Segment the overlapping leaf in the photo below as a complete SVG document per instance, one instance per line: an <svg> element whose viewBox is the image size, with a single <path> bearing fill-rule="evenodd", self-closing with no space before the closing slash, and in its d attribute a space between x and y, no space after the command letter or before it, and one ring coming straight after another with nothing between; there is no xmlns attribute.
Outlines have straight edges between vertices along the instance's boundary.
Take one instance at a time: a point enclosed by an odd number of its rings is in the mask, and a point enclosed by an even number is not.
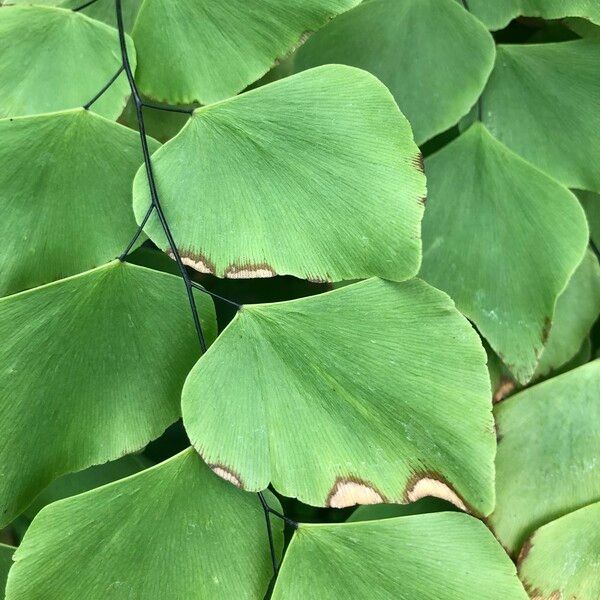
<svg viewBox="0 0 600 600"><path fill-rule="evenodd" d="M475 102L482 90L493 65L495 53L493 39L479 21L451 0L367 0L354 9L340 16L311 37L300 49L295 59L296 70L327 63L341 63L363 68L371 72L389 87L400 107L411 123L417 143L421 143L455 124Z"/></svg>
<svg viewBox="0 0 600 600"><path fill-rule="evenodd" d="M434 497L425 497L417 501L407 504L387 504L361 505L356 508L347 520L349 522L367 521L439 512L455 511L458 510L455 506L447 501Z"/></svg>
<svg viewBox="0 0 600 600"><path fill-rule="evenodd" d="M0 209L3 217L0 223L0 234L4 249L0 257L0 295L6 295L84 271L112 260L124 250L137 227L131 206L131 188L134 176L142 161L138 135L130 130L83 109L28 117L0 120L0 165ZM156 149L159 144L149 139L150 149Z"/></svg>
<svg viewBox="0 0 600 600"><path fill-rule="evenodd" d="M83 13L92 18L97 19L115 27L117 26L115 4L114 0L102 0L93 3L83 9ZM33 5L54 6L67 9L71 9L79 7L85 4L85 0L5 0L3 5ZM122 3L122 11L125 30L129 32L133 27L136 17L143 0L127 0Z"/></svg>
<svg viewBox="0 0 600 600"><path fill-rule="evenodd" d="M446 295L416 279L401 284L372 279L314 297L275 304L245 306L191 372L183 391L184 424L195 447L216 470L247 490L261 490L271 482L278 491L310 504L337 507L384 502L410 502L429 495L446 499L463 508L487 515L493 507L493 462L495 439L490 412L490 390L484 354L476 334Z"/></svg>
<svg viewBox="0 0 600 600"><path fill-rule="evenodd" d="M571 513L541 527L528 541L519 558L519 574L533 598L565 598L581 600L597 600L600 596L600 529L600 503L596 503Z"/></svg>
<svg viewBox="0 0 600 600"><path fill-rule="evenodd" d="M442 513L355 523L307 525L302 524L296 532L288 549L273 594L273 600L304 600L309 597L324 600L338 600L345 597L360 600L473 600L481 598L488 600L527 600L527 596L516 575L516 569L491 534L482 523L466 515L454 513Z"/></svg>
<svg viewBox="0 0 600 600"><path fill-rule="evenodd" d="M519 381L525 383L532 377L549 332L556 301L582 258L587 244L588 232L584 214L575 196L548 176L534 168L496 140L482 124L476 123L456 140L428 159L426 163L429 185L428 206L423 224L424 252L422 274L427 281L449 293L461 311L469 317Z"/></svg>
<svg viewBox="0 0 600 600"><path fill-rule="evenodd" d="M528 389L497 405L495 412L499 441L496 463L496 508L488 520L498 538L511 553L516 554L526 539L538 527L569 512L600 499L600 465L597 460L600 447L600 405L597 400L600 387L600 359L595 361Z"/></svg>
<svg viewBox="0 0 600 600"><path fill-rule="evenodd" d="M0 522L6 523L23 510L45 486L62 474L114 459L142 448L178 417L181 388L184 378L198 356L198 345L181 280L173 276L117 261L92 271L29 291L0 299L0 462ZM203 297L199 301L207 338L214 338L215 328L212 302Z"/></svg>
<svg viewBox="0 0 600 600"><path fill-rule="evenodd" d="M145 0L138 16L133 34L139 57L138 79L141 90L149 96L177 104L186 104L198 101L203 104L213 103L234 95L267 72L276 60L284 55L298 43L306 32L319 28L330 18L356 5L359 0L230 0L226 2L211 0L180 0L175 4L169 0Z"/></svg>
<svg viewBox="0 0 600 600"><path fill-rule="evenodd" d="M536 370L536 376L543 376L562 366L575 356L588 336L592 326L600 314L600 268L598 260L592 252L588 251L563 292L558 299L549 337Z"/></svg>
<svg viewBox="0 0 600 600"><path fill-rule="evenodd" d="M214 475L192 450L188 449L165 462L142 473L75 497L47 506L34 520L15 556L16 563L9 576L6 599L41 598L48 600L78 600L84 595L87 600L104 600L108 597L177 600L209 599L220 600L263 598L272 574L263 512L257 497L240 491ZM282 536L281 520L273 522L276 551L281 552ZM269 501L273 508L279 508L276 499L270 496Z"/></svg>
<svg viewBox="0 0 600 600"><path fill-rule="evenodd" d="M519 16L540 17L546 19L559 19L565 17L582 17L600 24L600 4L595 0L455 0L467 6L469 10L481 20L492 30L502 29L513 19Z"/></svg>
<svg viewBox="0 0 600 600"><path fill-rule="evenodd" d="M58 8L39 6L8 6L0 9L0 117L27 115L49 112L81 106L90 101L116 72L121 62L117 30L77 12ZM123 73L93 106L92 110L110 119L116 119L123 109L130 90ZM132 44L129 49L130 59L135 69L135 53Z"/></svg>
<svg viewBox="0 0 600 600"><path fill-rule="evenodd" d="M590 231L590 236L599 247L600 245L600 195L592 192L580 191L576 191L577 195L585 210L589 225Z"/></svg>
<svg viewBox="0 0 600 600"><path fill-rule="evenodd" d="M302 278L340 280L376 275L399 281L412 277L420 267L420 229L426 181L421 169L419 150L413 141L409 125L382 84L367 72L344 66L325 66L298 74L218 104L197 110L181 133L155 153L154 164L165 212L186 263L198 270L232 278L267 277L276 274L291 274ZM134 207L139 222L144 217L149 201L145 172L139 171L134 184ZM169 250L158 220L152 217L145 228L150 237L165 250Z"/></svg>
<svg viewBox="0 0 600 600"><path fill-rule="evenodd" d="M12 565L12 557L16 548L4 544L0 544L0 597L4 599L4 591L6 584L8 573Z"/></svg>
<svg viewBox="0 0 600 600"><path fill-rule="evenodd" d="M482 98L482 118L492 133L514 151L569 187L600 192L600 171L595 167L600 161L600 113L597 109L600 102L600 83L598 77L598 65L600 61L600 40L576 40L567 42L526 45L498 45L496 64Z"/></svg>

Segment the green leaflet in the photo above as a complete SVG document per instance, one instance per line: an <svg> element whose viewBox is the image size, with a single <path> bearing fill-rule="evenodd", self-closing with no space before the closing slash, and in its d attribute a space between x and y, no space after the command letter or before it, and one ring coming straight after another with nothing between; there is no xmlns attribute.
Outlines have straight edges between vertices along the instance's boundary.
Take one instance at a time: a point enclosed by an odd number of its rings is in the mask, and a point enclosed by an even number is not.
<svg viewBox="0 0 600 600"><path fill-rule="evenodd" d="M114 0L101 0L85 8L82 12L89 17L102 21L114 27L117 27L115 4ZM32 5L55 6L72 9L83 5L86 0L4 0L3 5ZM122 5L123 18L126 32L130 32L133 27L136 17L143 0L125 0Z"/></svg>
<svg viewBox="0 0 600 600"><path fill-rule="evenodd" d="M600 388L600 360L596 360L574 370L527 389L497 405L495 412L499 441L496 463L496 509L489 518L489 522L499 540L509 552L516 555L527 537L538 527L562 515L600 499L600 466L598 462L600 443L598 392Z"/></svg>
<svg viewBox="0 0 600 600"><path fill-rule="evenodd" d="M388 504L362 505L358 506L347 520L349 522L367 521L431 513L457 510L456 507L447 501L434 497L425 497L417 501L407 504Z"/></svg>
<svg viewBox="0 0 600 600"><path fill-rule="evenodd" d="M203 104L213 103L234 95L266 73L277 59L282 57L297 44L305 33L319 28L330 18L356 5L360 0L230 0L223 2L212 0L178 0L177 4L169 0L145 0L140 11L133 34L139 57L138 77L140 89L149 96L176 104L189 104L197 101Z"/></svg>
<svg viewBox="0 0 600 600"><path fill-rule="evenodd" d="M313 297L274 304L245 306L190 373L183 390L183 421L194 445L209 464L243 488L257 492L272 482L277 491L312 505L339 507L382 502L406 503L424 496L438 496L477 513L488 514L493 508L493 460L496 444L490 412L491 396L484 351L475 332L446 295L417 279L399 284L373 279Z"/></svg>
<svg viewBox="0 0 600 600"><path fill-rule="evenodd" d="M186 263L199 271L232 278L268 277L277 274L290 274L301 278L336 280L380 276L398 281L412 277L419 269L421 250L420 227L426 190L418 148L413 142L409 125L385 87L370 74L349 66L325 66L292 76L215 105L197 110L181 133L155 153L153 162L164 210ZM150 202L145 172L139 171L134 184L134 208L139 223ZM153 215L145 230L162 249L169 250L158 220Z"/></svg>
<svg viewBox="0 0 600 600"><path fill-rule="evenodd" d="M99 487L134 474L152 466L152 462L142 455L133 454L124 456L114 461L92 466L87 469L64 475L55 480L38 495L33 502L23 513L27 519L32 520L39 511L47 505L62 499L70 497Z"/></svg>
<svg viewBox="0 0 600 600"><path fill-rule="evenodd" d="M598 260L592 252L588 249L583 260L573 275L566 288L557 301L553 322L549 337L540 359L536 372L536 377L546 375L552 371L558 369L577 354L588 335L592 326L600 314L600 268Z"/></svg>
<svg viewBox="0 0 600 600"><path fill-rule="evenodd" d="M272 574L263 512L258 497L240 491L212 474L192 449L188 449L165 462L139 474L92 491L48 506L35 518L15 556L15 565L11 571L7 588L7 600L42 598L46 600L105 600L128 600L134 598L153 600L238 600L263 598ZM276 549L280 553L282 545L282 521L273 519ZM269 503L273 508L280 509L275 497L269 496Z"/></svg>
<svg viewBox="0 0 600 600"><path fill-rule="evenodd" d="M110 460L138 450L159 434L180 415L179 397L184 378L198 356L198 345L181 279L169 275L116 261L92 271L29 291L0 299L0 461L2 468L0 483L0 524L7 523L24 509L44 487L60 475ZM213 302L203 296L197 299L209 341L215 334Z"/></svg>
<svg viewBox="0 0 600 600"><path fill-rule="evenodd" d="M354 600L460 600L527 600L527 596L516 576L516 569L492 535L480 521L459 513L440 513L373 521L339 524L301 525L295 533L287 552L272 595L273 600L304 600L308 598L323 600L338 600L345 597Z"/></svg>
<svg viewBox="0 0 600 600"><path fill-rule="evenodd" d="M4 592L8 575L9 570L12 565L12 557L16 548L4 544L0 544L0 598L4 599Z"/></svg>
<svg viewBox="0 0 600 600"><path fill-rule="evenodd" d="M565 17L582 17L600 24L600 5L597 0L459 0L457 2L467 3L469 10L482 21L492 30L498 30L504 28L513 19L519 16L540 17L546 19L559 19Z"/></svg>
<svg viewBox="0 0 600 600"><path fill-rule="evenodd" d="M587 244L588 232L584 213L573 194L517 156L493 137L483 125L477 122L457 139L429 158L426 163L429 185L428 206L423 223L424 250L422 276L430 283L446 291L456 302L458 308L476 324L479 330L522 384L531 379L547 337L556 301L582 258Z"/></svg>
<svg viewBox="0 0 600 600"><path fill-rule="evenodd" d="M519 575L534 598L558 598L585 600L597 600L600 596L600 503L596 503L568 514L540 528L529 540L519 558Z"/></svg>
<svg viewBox="0 0 600 600"><path fill-rule="evenodd" d="M580 191L576 191L576 194L585 210L589 225L590 231L590 237L594 240L596 244L600 246L600 195L592 192Z"/></svg>
<svg viewBox="0 0 600 600"><path fill-rule="evenodd" d="M4 165L0 172L0 234L4 249L0 256L0 295L6 295L84 271L112 260L124 250L137 227L131 207L131 188L134 176L142 161L138 134L81 108L65 112L0 120L0 164ZM149 140L152 151L159 146L154 140Z"/></svg>
<svg viewBox="0 0 600 600"><path fill-rule="evenodd" d="M0 9L0 117L26 115L49 112L82 106L98 92L116 72L120 64L120 57L117 33L115 29L87 17L80 13L58 8L31 6L11 6ZM92 110L110 119L116 119L124 108L130 90L123 73L106 93L93 105ZM135 69L135 52L132 43L128 50Z"/></svg>
<svg viewBox="0 0 600 600"><path fill-rule="evenodd" d="M364 68L380 78L390 89L403 112L411 123L416 140L419 144L454 125L472 106L481 93L493 66L495 54L493 39L481 23L451 0L368 0L354 9L337 18L310 38L298 51L295 63L296 70L327 63L342 63Z"/></svg>
<svg viewBox="0 0 600 600"><path fill-rule="evenodd" d="M597 166L600 162L600 81L598 77L598 65L600 61L600 40L578 40L534 45L498 45L496 64L482 98L482 119L495 136L517 153L569 187L600 192L600 172Z"/></svg>

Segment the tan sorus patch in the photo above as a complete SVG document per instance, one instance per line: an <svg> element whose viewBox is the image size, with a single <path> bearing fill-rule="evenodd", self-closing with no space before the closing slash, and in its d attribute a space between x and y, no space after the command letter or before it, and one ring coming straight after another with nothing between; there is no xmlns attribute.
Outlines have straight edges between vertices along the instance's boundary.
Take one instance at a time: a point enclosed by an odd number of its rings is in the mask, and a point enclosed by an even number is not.
<svg viewBox="0 0 600 600"><path fill-rule="evenodd" d="M243 279L264 278L268 278L276 276L276 273L271 266L265 263L253 264L247 263L249 264L239 265L232 264L225 270L224 277L231 279Z"/></svg>
<svg viewBox="0 0 600 600"><path fill-rule="evenodd" d="M216 272L214 264L202 255L193 255L179 252L183 264L192 268L198 272L208 274L215 274ZM175 260L175 254L169 249L168 254L171 259Z"/></svg>
<svg viewBox="0 0 600 600"><path fill-rule="evenodd" d="M492 401L495 404L503 400L514 391L516 385L515 381L505 376L503 376L498 385L494 393Z"/></svg>
<svg viewBox="0 0 600 600"><path fill-rule="evenodd" d="M381 494L368 484L360 480L348 479L338 479L329 493L327 498L326 505L333 508L344 508L356 505L377 504L385 502Z"/></svg>
<svg viewBox="0 0 600 600"><path fill-rule="evenodd" d="M439 498L449 502L465 512L469 512L464 502L452 488L448 484L432 475L427 475L423 476L418 476L412 479L407 488L405 495L407 502L414 502L428 496Z"/></svg>
<svg viewBox="0 0 600 600"><path fill-rule="evenodd" d="M232 484L241 489L243 489L243 485L240 478L231 470L222 465L218 464L211 464L209 466L216 475Z"/></svg>
<svg viewBox="0 0 600 600"><path fill-rule="evenodd" d="M423 173L424 173L424 161L423 156L421 152L420 152L415 156L413 157L411 161L414 167L416 168Z"/></svg>

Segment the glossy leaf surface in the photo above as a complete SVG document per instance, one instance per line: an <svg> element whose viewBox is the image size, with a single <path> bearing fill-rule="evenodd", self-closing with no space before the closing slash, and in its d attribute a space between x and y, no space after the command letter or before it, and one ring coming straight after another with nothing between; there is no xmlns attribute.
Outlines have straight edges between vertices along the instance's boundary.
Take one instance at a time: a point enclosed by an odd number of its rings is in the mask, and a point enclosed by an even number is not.
<svg viewBox="0 0 600 600"><path fill-rule="evenodd" d="M494 410L499 439L496 463L496 508L488 520L501 543L513 554L517 554L526 539L538 527L600 498L600 466L598 462L600 405L597 400L600 387L600 359L530 388L500 403Z"/></svg>
<svg viewBox="0 0 600 600"><path fill-rule="evenodd" d="M184 378L198 356L198 345L181 280L173 276L116 261L92 271L29 291L0 299L0 461L3 467L0 482L1 523L6 523L23 510L43 488L60 475L110 460L138 450L162 433L180 414L180 393ZM201 296L198 300L208 339L214 337L215 328L212 302Z"/></svg>
<svg viewBox="0 0 600 600"><path fill-rule="evenodd" d="M205 460L247 490L263 490L271 480L277 491L313 505L338 507L385 502L410 502L425 496L440 496L463 508L487 515L493 507L493 461L495 442L490 412L491 396L484 351L475 332L446 295L417 279L400 284L373 279L318 296L274 304L245 306L191 373L182 392L184 423L193 443Z"/></svg>
<svg viewBox="0 0 600 600"><path fill-rule="evenodd" d="M131 205L131 188L134 176L142 161L138 134L82 108L69 111L29 117L0 119L0 165L0 210L3 216L0 227L4 250L0 255L0 295L6 295L84 271L112 260L124 250L137 228ZM150 149L156 149L159 144L149 139Z"/></svg>
<svg viewBox="0 0 600 600"><path fill-rule="evenodd" d="M458 308L474 322L482 334L520 382L525 383L532 377L548 335L557 299L583 257L587 243L588 233L584 214L574 195L556 182L524 161L495 139L483 125L476 123L457 139L429 158L426 163L429 185L428 205L423 225L424 254L422 276L430 283L444 290L456 301Z"/></svg>
<svg viewBox="0 0 600 600"><path fill-rule="evenodd" d="M242 492L213 474L191 448L142 473L75 497L48 506L34 520L15 556L16 563L9 577L6 599L41 598L49 600L78 600L83 596L90 600L143 598L173 600L222 600L263 598L272 574L263 512L257 496ZM280 552L283 538L281 521L273 521L276 547ZM268 500L273 508L281 508L272 495Z"/></svg>
<svg viewBox="0 0 600 600"><path fill-rule="evenodd" d="M600 502L570 513L540 528L528 541L519 559L519 575L533 597L548 598L573 598L579 600L595 600L600 597L600 516Z"/></svg>
<svg viewBox="0 0 600 600"><path fill-rule="evenodd" d="M288 549L273 594L273 600L304 600L308 598L335 600L346 597L355 600L465 600L527 600L527 596L516 576L516 569L491 534L482 523L466 515L454 513L439 513L366 522L339 524L300 525Z"/></svg>
<svg viewBox="0 0 600 600"><path fill-rule="evenodd" d="M588 249L582 262L576 270L566 288L558 299L549 337L536 370L536 376L542 376L562 366L575 356L589 333L592 326L600 314L600 268L597 257Z"/></svg>
<svg viewBox="0 0 600 600"><path fill-rule="evenodd" d="M8 6L0 9L0 117L37 114L79 107L92 99L116 72L121 63L117 33L115 29L80 13L59 8L39 6ZM108 91L93 105L92 110L110 119L116 119L124 108L130 90L123 73ZM132 67L135 68L135 52L131 43L129 50Z"/></svg>
<svg viewBox="0 0 600 600"><path fill-rule="evenodd" d="M325 66L295 75L221 103L197 110L181 132L154 154L154 166L165 212L186 263L199 271L232 278L268 277L281 273L309 279L342 280L376 275L395 280L408 279L418 271L421 255L420 226L426 189L418 149L413 141L409 125L385 87L367 72L344 66ZM134 183L134 205L138 223L143 217L150 202L145 172L139 171ZM157 218L151 217L145 231L162 249L169 250Z"/></svg>
<svg viewBox="0 0 600 600"><path fill-rule="evenodd" d="M308 39L298 52L294 63L297 70L328 63L340 63L363 68L377 76L390 89L403 112L410 122L419 144L454 125L473 105L483 89L494 62L495 53L493 39L479 21L451 0L367 0L354 9L338 17Z"/></svg>
<svg viewBox="0 0 600 600"><path fill-rule="evenodd" d="M600 61L600 40L576 40L567 42L525 45L498 45L496 64L482 98L482 118L494 135L518 154L568 187L600 192L600 171L595 167L600 161L600 113L597 109L600 102L600 84L597 67Z"/></svg>
<svg viewBox="0 0 600 600"><path fill-rule="evenodd" d="M234 95L266 73L276 61L298 44L305 33L319 28L330 18L356 5L359 0L230 0L223 2L212 0L179 0L175 6L171 0L145 0L138 16L133 35L139 55L138 77L142 91L149 96L177 104L199 103L205 104L213 103Z"/></svg>
<svg viewBox="0 0 600 600"><path fill-rule="evenodd" d="M492 30L502 29L513 19L519 16L540 17L544 19L560 19L564 17L582 17L600 24L600 4L595 0L463 0L455 0L459 2L466 2L470 11L481 20Z"/></svg>

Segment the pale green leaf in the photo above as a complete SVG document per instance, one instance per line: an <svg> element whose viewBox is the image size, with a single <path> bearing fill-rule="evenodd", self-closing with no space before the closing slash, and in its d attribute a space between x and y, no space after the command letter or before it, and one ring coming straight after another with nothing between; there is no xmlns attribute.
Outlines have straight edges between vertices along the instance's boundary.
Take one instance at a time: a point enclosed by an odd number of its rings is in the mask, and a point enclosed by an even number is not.
<svg viewBox="0 0 600 600"><path fill-rule="evenodd" d="M338 507L383 502L407 503L428 495L444 498L464 509L487 515L493 508L493 462L495 443L491 413L491 396L484 351L475 332L446 295L417 279L400 284L372 279L317 296L282 303L244 306L206 355L195 365L183 390L183 417L190 439L207 462L245 488L256 492L271 483L283 494L313 505Z"/></svg>
<svg viewBox="0 0 600 600"><path fill-rule="evenodd" d="M455 0L467 5L469 10L486 24L492 30L502 29L513 19L519 16L540 17L544 19L560 19L564 17L582 17L600 24L600 3L596 0Z"/></svg>
<svg viewBox="0 0 600 600"><path fill-rule="evenodd" d="M358 600L478 600L527 600L527 596L516 575L516 569L483 523L467 515L456 513L439 513L366 522L318 525L302 525L295 533L287 552L272 596L273 600L304 600L311 598L322 600L338 600L343 597Z"/></svg>
<svg viewBox="0 0 600 600"><path fill-rule="evenodd" d="M0 236L3 242L3 251L0 255L0 295L6 295L78 273L106 263L120 254L126 247L137 227L131 206L131 188L134 176L142 161L138 134L81 108L65 112L0 120L0 163L3 167L0 171ZM159 145L153 140L149 140L150 149L156 149Z"/></svg>
<svg viewBox="0 0 600 600"><path fill-rule="evenodd" d="M516 554L526 539L535 529L567 513L600 499L600 464L598 460L600 449L600 405L598 398L600 387L600 359L525 390L497 405L495 411L499 440L496 464L496 509L489 518L489 522L498 538L511 554Z"/></svg>
<svg viewBox="0 0 600 600"><path fill-rule="evenodd" d="M115 3L114 0L100 0L81 10L84 14L95 19L102 21L114 27L117 27ZM11 5L33 5L54 6L69 9L79 7L85 4L86 0L6 0L2 3L6 6ZM133 27L136 17L143 0L124 0L122 3L122 11L125 30L129 32Z"/></svg>
<svg viewBox="0 0 600 600"><path fill-rule="evenodd" d="M153 162L164 209L185 263L199 271L232 278L268 277L277 274L289 274L308 279L344 280L376 275L395 280L411 278L419 268L421 251L420 230L426 181L420 166L420 153L413 141L409 125L385 87L369 73L347 66L325 66L300 73L215 105L198 109L180 134L155 153ZM150 202L145 172L139 171L134 184L134 209L140 222ZM145 229L149 235L163 250L170 251L158 220L152 216Z"/></svg>
<svg viewBox="0 0 600 600"><path fill-rule="evenodd" d="M387 85L412 126L417 143L421 143L455 124L470 108L479 96L493 66L495 53L493 40L483 24L451 0L367 0L354 9L343 14L311 37L298 51L294 64L297 70L328 63L340 63L360 67L371 72Z"/></svg>
<svg viewBox="0 0 600 600"><path fill-rule="evenodd" d="M600 61L600 40L576 40L567 42L525 45L498 45L496 64L482 98L482 119L496 137L517 153L568 187L600 192L600 170L596 167L600 162L600 79L597 74Z"/></svg>
<svg viewBox="0 0 600 600"><path fill-rule="evenodd" d="M9 6L0 9L0 117L26 115L49 112L81 106L92 99L116 72L121 63L117 30L80 13L59 8L39 6ZM122 73L101 98L93 105L92 110L110 119L116 119L124 108L129 92L129 87L125 77ZM130 61L135 69L135 53L131 42L129 49Z"/></svg>
<svg viewBox="0 0 600 600"><path fill-rule="evenodd" d="M520 382L525 383L532 377L547 337L556 301L582 258L587 244L588 232L584 214L574 195L555 181L523 160L494 138L481 123L476 123L458 138L426 161L429 186L428 206L423 223L424 250L422 276L432 284L444 290L456 301L458 308L474 322L482 334Z"/></svg>
<svg viewBox="0 0 600 600"><path fill-rule="evenodd" d="M185 377L198 355L198 345L182 281L174 276L116 261L98 269L54 283L0 299L0 460L2 476L0 480L0 524L8 522L25 508L43 488L60 475L120 457L138 450L162 433L180 415L180 392ZM208 339L214 338L215 328L213 303L204 296L198 299Z"/></svg>
<svg viewBox="0 0 600 600"><path fill-rule="evenodd" d="M589 249L585 255L584 259L573 275L564 291L558 299L549 337L536 370L536 377L546 375L552 371L558 369L577 354L588 335L592 326L600 314L600 267L596 257Z"/></svg>
<svg viewBox="0 0 600 600"><path fill-rule="evenodd" d="M225 2L210 0L145 0L138 16L133 34L139 57L138 79L141 90L149 96L176 104L189 104L197 101L203 104L213 103L234 95L266 73L277 59L282 57L296 45L306 33L319 28L330 18L356 5L360 0L229 0Z"/></svg>
<svg viewBox="0 0 600 600"><path fill-rule="evenodd" d="M15 565L10 573L6 600L38 599L51 600L128 600L132 599L157 600L254 600L263 598L272 574L264 515L257 496L244 493L212 474L191 448L165 462L139 474L81 495L58 502L43 509L33 522L15 556ZM279 554L282 546L282 521L274 520L275 545ZM271 495L268 502L275 509L281 508Z"/></svg>
<svg viewBox="0 0 600 600"><path fill-rule="evenodd" d="M568 514L540 528L527 542L520 556L518 568L521 579L533 598L597 600L600 596L600 503L596 503Z"/></svg>

